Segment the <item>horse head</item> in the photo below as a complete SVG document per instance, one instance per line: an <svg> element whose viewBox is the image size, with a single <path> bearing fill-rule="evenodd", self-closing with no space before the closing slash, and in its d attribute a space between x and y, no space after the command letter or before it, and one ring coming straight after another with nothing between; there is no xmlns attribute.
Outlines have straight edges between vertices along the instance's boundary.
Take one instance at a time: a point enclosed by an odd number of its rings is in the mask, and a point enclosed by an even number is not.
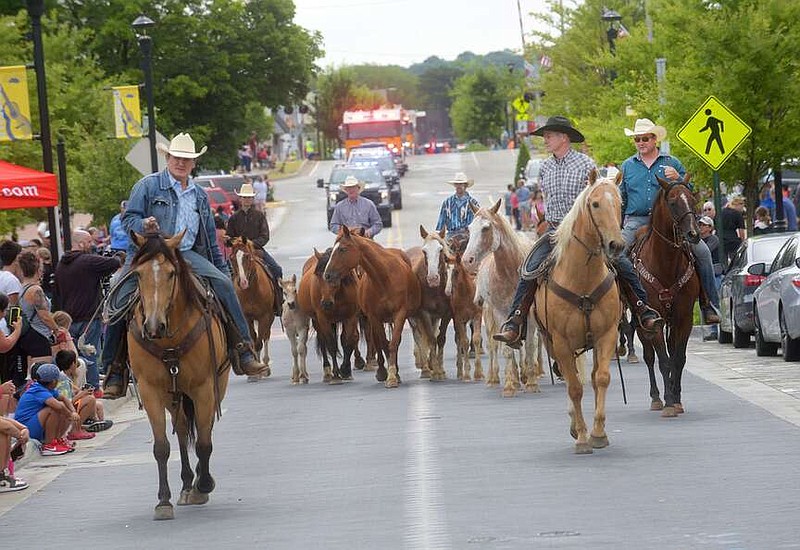
<svg viewBox="0 0 800 550"><path fill-rule="evenodd" d="M176 290L179 286L186 286L188 277L187 267L180 255L178 248L185 233L185 230L165 240L160 234L154 233L143 235L131 231L131 236L138 249L131 266L132 271L137 274L140 293L141 313L143 317L141 330L144 339L157 339L169 336L169 316L171 309L175 304ZM187 298L191 296L189 288L183 288L187 293Z"/></svg>
<svg viewBox="0 0 800 550"><path fill-rule="evenodd" d="M245 237L236 237L229 240L229 244L231 251L233 278L234 282L243 290L247 290L250 285L250 280L254 273L254 258L255 248L252 242Z"/></svg>
<svg viewBox="0 0 800 550"><path fill-rule="evenodd" d="M445 296L452 297L458 265L462 262L462 255L459 251L458 253L445 255L446 273Z"/></svg>
<svg viewBox="0 0 800 550"><path fill-rule="evenodd" d="M688 242L695 244L699 242L700 235L695 214L696 208L696 198L688 186L690 176L687 172L683 179L670 182L656 176L661 188L661 193L664 199L665 209L658 207L661 201L657 200L653 212L653 226L660 228L657 224L664 221L663 217L669 216L674 235L681 234Z"/></svg>
<svg viewBox="0 0 800 550"><path fill-rule="evenodd" d="M475 216L469 227L469 240L463 255L463 265L473 274L477 273L481 261L489 254L493 252L500 246L501 240L497 226L503 221L497 213L502 200L498 200L491 208L478 208L471 204L469 205Z"/></svg>
<svg viewBox="0 0 800 550"><path fill-rule="evenodd" d="M284 298L284 302L290 310L295 310L297 306L297 277L293 274L291 278L287 279L280 279L279 283L283 292Z"/></svg>
<svg viewBox="0 0 800 550"><path fill-rule="evenodd" d="M606 255L611 258L618 256L625 249L625 242L622 236L619 220L621 219L621 196L619 190L619 184L622 178L622 173L618 172L615 178L600 178L594 168L589 175L589 188L587 192L585 208L588 212L591 223L599 238L601 247Z"/></svg>
<svg viewBox="0 0 800 550"><path fill-rule="evenodd" d="M434 288L438 287L441 283L444 277L445 269L444 259L446 254L449 254L449 247L445 239L445 228L438 232L430 233L420 224L420 234L424 242L422 248L427 267L426 274L426 280L429 287Z"/></svg>
<svg viewBox="0 0 800 550"><path fill-rule="evenodd" d="M333 247L328 261L323 273L323 279L330 284L338 282L341 278L347 274L359 264L361 257L361 253L358 240L366 238L357 236L346 226L342 226Z"/></svg>
<svg viewBox="0 0 800 550"><path fill-rule="evenodd" d="M333 248L327 248L323 254L314 249L314 253L316 260L316 265L314 271L319 286L320 298L320 305L324 310L328 311L332 310L335 303L336 294L340 287L341 280L337 279L327 282L324 277L324 272L331 255Z"/></svg>

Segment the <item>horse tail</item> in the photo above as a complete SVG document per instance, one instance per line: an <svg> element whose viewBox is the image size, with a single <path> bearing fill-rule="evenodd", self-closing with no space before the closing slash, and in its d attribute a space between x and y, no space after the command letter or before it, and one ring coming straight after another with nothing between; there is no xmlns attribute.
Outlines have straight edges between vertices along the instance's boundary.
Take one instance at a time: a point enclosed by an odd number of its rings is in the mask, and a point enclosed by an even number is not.
<svg viewBox="0 0 800 550"><path fill-rule="evenodd" d="M182 406L186 421L188 438L190 445L194 444L196 440L196 418L194 402L187 394L183 394L182 401Z"/></svg>

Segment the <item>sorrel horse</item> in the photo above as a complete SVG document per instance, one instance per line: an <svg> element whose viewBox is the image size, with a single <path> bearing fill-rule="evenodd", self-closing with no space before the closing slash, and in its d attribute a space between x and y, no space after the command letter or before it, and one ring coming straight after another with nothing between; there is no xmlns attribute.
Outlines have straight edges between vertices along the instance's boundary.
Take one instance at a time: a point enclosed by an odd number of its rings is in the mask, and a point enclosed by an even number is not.
<svg viewBox="0 0 800 550"><path fill-rule="evenodd" d="M654 335L637 328L637 332L643 344L643 355L648 368L650 383L651 410L662 410L662 417L673 417L683 412L681 379L686 360L686 350L693 323L693 308L701 290L699 278L694 268L694 261L690 245L699 242L699 229L695 218L696 198L688 186L689 176L688 172L682 180L670 182L657 178L661 187L653 207L650 226L644 229L631 250L631 257L642 284L647 292L650 306L658 310L665 321L666 338L660 331ZM654 362L656 353L663 380L665 406L660 397L654 369Z"/></svg>
<svg viewBox="0 0 800 550"><path fill-rule="evenodd" d="M312 256L305 262L297 298L300 310L310 318L317 335L317 350L323 361L323 382L335 385L352 378L352 366L351 361L354 353L357 368L365 363L358 350L358 325L357 282L353 272L347 272L335 282L329 282L324 279L323 274L332 250L328 249L322 254L315 249ZM343 359L340 367L338 363L339 347L337 339L340 324Z"/></svg>
<svg viewBox="0 0 800 550"><path fill-rule="evenodd" d="M470 274L477 274L476 287L476 300L483 305L483 321L489 335L497 332L505 318L512 302L519 275L519 268L532 246L529 240L516 234L504 216L497 214L502 201L498 200L491 208L473 209L475 217L469 227L469 240L461 261ZM539 392L538 378L542 376L539 335L531 313L529 317L525 342L522 353L523 374L526 392ZM520 386L519 368L512 349L506 345L503 349L507 359L504 377L503 397L513 397ZM489 374L486 384L492 386L499 384L499 367L497 358L501 343L489 338Z"/></svg>
<svg viewBox="0 0 800 550"><path fill-rule="evenodd" d="M177 249L183 236L182 232L166 240L158 234L139 235L134 233L133 238L139 249L130 267L137 276L140 304L133 309L133 316L128 326L127 340L131 367L138 382L139 393L150 423L154 438L153 452L158 465L159 484L158 501L154 516L156 520L174 519L167 473L170 445L167 437L165 411L169 411L179 442L182 486L178 505L205 504L216 483L208 470L212 449L211 432L227 388L228 367L226 339L220 315L194 280L190 270ZM188 447L194 442L198 461L195 475L189 462Z"/></svg>
<svg viewBox="0 0 800 550"><path fill-rule="evenodd" d="M610 379L609 364L616 351L618 327L622 311L619 293L614 274L605 263L623 251L625 246L620 227L621 199L616 182L610 178L598 179L594 169L589 175L589 185L579 194L570 210L556 230L552 272L536 289L534 305L536 320L543 331L548 353L555 359L566 382L569 399L570 433L576 439L575 452L579 454L591 454L595 448L604 448L609 444L605 429L605 408L606 394ZM582 411L583 384L577 358L589 349L593 350L592 384L595 397L594 422L590 438Z"/></svg>
<svg viewBox="0 0 800 550"><path fill-rule="evenodd" d="M294 274L288 279L281 279L279 283L283 291L284 301L282 308L282 321L284 329L290 344L293 361L291 384L307 384L309 380L306 363L307 351L307 343L309 332L309 318L300 309L297 304L297 278Z"/></svg>
<svg viewBox="0 0 800 550"><path fill-rule="evenodd" d="M385 382L385 388L396 388L400 382L397 356L405 321L416 313L420 306L421 294L419 283L411 268L410 260L402 250L388 249L369 239L353 233L344 225L337 238L324 271L324 279L330 283L340 280L359 265L364 273L358 283L358 307L366 318L368 330L367 337L369 344L376 350L379 364L376 379ZM391 341L387 340L384 323L389 323L391 328ZM388 370L384 363L384 358L388 358Z"/></svg>
<svg viewBox="0 0 800 550"><path fill-rule="evenodd" d="M475 293L476 289L475 278L468 273L461 260L463 254L457 253L453 255L447 255L445 259L446 265L446 276L445 293L449 298L453 319L457 350L457 367L458 379L465 381L471 381L470 366L470 342L474 350L480 350L482 343L481 329L482 325L482 308L475 303ZM475 361L474 380L479 381L484 379L480 353L475 353ZM467 335L467 327L472 324L472 333L471 342Z"/></svg>
<svg viewBox="0 0 800 550"><path fill-rule="evenodd" d="M262 378L270 376L269 340L271 335L271 328L275 317L274 312L275 291L272 283L265 269L261 256L251 241L244 237L235 237L230 242L232 271L235 290L249 327L251 337L257 355L268 368ZM259 378L248 377L248 380L253 381Z"/></svg>

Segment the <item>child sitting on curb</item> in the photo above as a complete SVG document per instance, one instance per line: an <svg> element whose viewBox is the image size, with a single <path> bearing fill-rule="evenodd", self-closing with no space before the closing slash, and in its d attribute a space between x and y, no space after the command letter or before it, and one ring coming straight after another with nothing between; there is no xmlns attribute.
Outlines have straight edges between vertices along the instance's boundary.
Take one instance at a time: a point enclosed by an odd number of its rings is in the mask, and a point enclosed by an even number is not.
<svg viewBox="0 0 800 550"><path fill-rule="evenodd" d="M35 381L20 398L15 415L15 419L27 427L31 438L42 442L41 451L42 456L54 456L66 454L74 449L64 437L72 422L81 420L79 416L74 410L59 399L59 395L55 388L58 382L60 371L56 365L47 363L39 366L36 372Z"/></svg>
<svg viewBox="0 0 800 550"><path fill-rule="evenodd" d="M93 396L93 388L87 385L82 388L78 387L75 382L78 376L78 360L75 352L68 350L62 350L55 355L55 362L61 372L57 388L58 393L71 403L80 416L80 422L73 423L73 429L67 437L70 440L92 439L96 434L92 433L109 429L113 423L109 420L104 420L104 411L102 403Z"/></svg>

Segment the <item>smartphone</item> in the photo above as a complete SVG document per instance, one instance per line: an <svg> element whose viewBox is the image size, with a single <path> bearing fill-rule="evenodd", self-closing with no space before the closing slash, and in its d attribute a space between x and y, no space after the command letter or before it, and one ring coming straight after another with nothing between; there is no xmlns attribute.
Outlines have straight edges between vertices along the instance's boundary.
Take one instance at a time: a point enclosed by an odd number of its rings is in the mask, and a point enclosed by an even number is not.
<svg viewBox="0 0 800 550"><path fill-rule="evenodd" d="M21 307L17 306L10 306L8 312L8 318L9 324L15 323L21 316Z"/></svg>
<svg viewBox="0 0 800 550"><path fill-rule="evenodd" d="M88 384L84 384L82 388L82 390L89 391L93 391L94 389L94 387L92 385Z"/></svg>

